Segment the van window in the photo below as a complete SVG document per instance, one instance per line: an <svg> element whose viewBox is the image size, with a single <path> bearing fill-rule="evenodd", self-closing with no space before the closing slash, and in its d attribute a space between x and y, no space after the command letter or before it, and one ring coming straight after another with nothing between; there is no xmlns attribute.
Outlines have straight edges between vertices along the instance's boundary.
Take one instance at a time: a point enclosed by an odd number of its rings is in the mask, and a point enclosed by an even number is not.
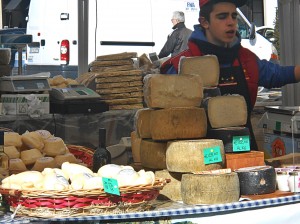
<svg viewBox="0 0 300 224"><path fill-rule="evenodd" d="M242 39L249 39L249 27L247 23L242 19L240 15L238 15L238 32L239 32Z"/></svg>

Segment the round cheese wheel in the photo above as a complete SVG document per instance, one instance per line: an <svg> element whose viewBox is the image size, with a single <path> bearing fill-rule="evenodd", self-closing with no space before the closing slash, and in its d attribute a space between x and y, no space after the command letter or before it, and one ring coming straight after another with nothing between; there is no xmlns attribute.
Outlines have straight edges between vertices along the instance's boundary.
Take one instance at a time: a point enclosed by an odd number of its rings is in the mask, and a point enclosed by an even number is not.
<svg viewBox="0 0 300 224"><path fill-rule="evenodd" d="M182 201L186 204L192 205L201 204L220 204L227 203L238 202L240 197L240 191L238 175L233 172L229 174L206 174L202 175L196 174L183 174L181 181L181 191Z"/></svg>
<svg viewBox="0 0 300 224"><path fill-rule="evenodd" d="M166 158L167 142L161 142L143 139L142 139L140 147L141 165L144 167L154 169L166 169Z"/></svg>
<svg viewBox="0 0 300 224"><path fill-rule="evenodd" d="M160 199L169 199L173 201L182 201L181 192L181 183L182 173L169 172L169 171L165 169L163 170L155 171L155 176L158 178L169 179L170 181L169 183L164 186L164 188L159 191L160 195L159 196Z"/></svg>
<svg viewBox="0 0 300 224"><path fill-rule="evenodd" d="M21 135L17 134L19 133L13 132L5 132L4 135L4 146L12 146L21 147L22 145L22 140Z"/></svg>
<svg viewBox="0 0 300 224"><path fill-rule="evenodd" d="M26 171L27 169L23 161L19 158L13 158L15 159L10 159L9 162L9 167L10 173L14 173L22 171Z"/></svg>
<svg viewBox="0 0 300 224"><path fill-rule="evenodd" d="M34 148L32 149L26 150L21 152L21 156L20 157L23 161L25 165L30 165L35 163L37 159L43 157L43 156L40 151L40 150Z"/></svg>
<svg viewBox="0 0 300 224"><path fill-rule="evenodd" d="M31 170L42 171L46 168L58 168L58 164L56 162L53 157L40 157L42 158L38 158L35 163Z"/></svg>
<svg viewBox="0 0 300 224"><path fill-rule="evenodd" d="M54 157L58 155L64 155L66 152L66 147L63 140L59 137L51 137L44 140L44 146L43 151L47 156L51 156Z"/></svg>
<svg viewBox="0 0 300 224"><path fill-rule="evenodd" d="M138 109L135 115L134 122L134 127L138 137L141 138L151 138L150 123L150 119L151 113L153 110L149 108Z"/></svg>
<svg viewBox="0 0 300 224"><path fill-rule="evenodd" d="M22 141L25 145L31 149L34 148L40 150L42 150L44 146L44 143L42 137L36 132L27 132L23 134L22 135Z"/></svg>
<svg viewBox="0 0 300 224"><path fill-rule="evenodd" d="M17 146L4 146L4 151L8 156L10 159L20 158L20 153L16 147Z"/></svg>
<svg viewBox="0 0 300 224"><path fill-rule="evenodd" d="M166 161L167 169L172 172L193 172L210 170L217 169L221 169L225 167L225 155L223 143L221 140L215 139L200 139L198 140L190 140L172 141L168 142L166 154ZM208 149L217 149L216 153L218 153L221 158L221 162L211 163L207 162L204 157L205 153Z"/></svg>
<svg viewBox="0 0 300 224"><path fill-rule="evenodd" d="M48 130L37 130L34 132L36 132L44 139L45 139L49 138L53 136Z"/></svg>
<svg viewBox="0 0 300 224"><path fill-rule="evenodd" d="M58 155L54 157L55 161L60 168L61 166L64 162L77 163L78 163L78 159L74 156L75 155L71 153L67 153L63 155Z"/></svg>
<svg viewBox="0 0 300 224"><path fill-rule="evenodd" d="M254 167L249 167L241 168L234 171L238 174L240 185L240 190L242 195L256 195L272 193L276 191L276 173L274 168L270 166L252 166Z"/></svg>
<svg viewBox="0 0 300 224"><path fill-rule="evenodd" d="M195 107L177 107L175 108L171 108L165 109L155 110L151 112L150 128L151 134L153 140L164 140L187 139L191 139L202 138L206 136L207 130L207 117L204 109Z"/></svg>

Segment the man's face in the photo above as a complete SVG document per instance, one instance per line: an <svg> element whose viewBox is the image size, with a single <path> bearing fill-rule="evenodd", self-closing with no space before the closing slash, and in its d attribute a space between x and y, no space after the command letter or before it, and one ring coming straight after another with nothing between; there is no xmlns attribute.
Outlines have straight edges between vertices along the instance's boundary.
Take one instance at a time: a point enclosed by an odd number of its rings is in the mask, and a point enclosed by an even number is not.
<svg viewBox="0 0 300 224"><path fill-rule="evenodd" d="M202 26L205 28L208 41L216 45L225 47L229 45L236 38L237 24L237 15L236 6L232 3L225 2L221 2L214 5L213 10L210 15L210 22L203 20L201 22Z"/></svg>

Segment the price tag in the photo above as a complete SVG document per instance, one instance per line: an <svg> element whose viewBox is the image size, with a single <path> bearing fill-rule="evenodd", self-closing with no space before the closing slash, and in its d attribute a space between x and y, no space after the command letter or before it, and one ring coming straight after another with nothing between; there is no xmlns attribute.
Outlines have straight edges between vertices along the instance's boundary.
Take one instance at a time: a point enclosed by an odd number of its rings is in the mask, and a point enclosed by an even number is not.
<svg viewBox="0 0 300 224"><path fill-rule="evenodd" d="M221 162L222 160L220 148L220 146L215 146L217 147L208 148L204 149L204 163L205 165L210 164Z"/></svg>
<svg viewBox="0 0 300 224"><path fill-rule="evenodd" d="M104 190L106 193L118 195L120 196L120 193L117 180L115 179L102 177L102 179Z"/></svg>
<svg viewBox="0 0 300 224"><path fill-rule="evenodd" d="M233 136L233 143L232 141L233 147L233 152L250 151L250 141L249 136Z"/></svg>

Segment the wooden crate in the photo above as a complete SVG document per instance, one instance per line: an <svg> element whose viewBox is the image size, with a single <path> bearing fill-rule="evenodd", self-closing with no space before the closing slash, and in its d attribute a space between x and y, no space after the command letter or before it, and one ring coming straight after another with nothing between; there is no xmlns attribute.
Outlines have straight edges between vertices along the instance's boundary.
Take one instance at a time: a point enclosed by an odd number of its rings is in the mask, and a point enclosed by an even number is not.
<svg viewBox="0 0 300 224"><path fill-rule="evenodd" d="M256 166L261 166L265 165L264 156L264 152L258 151L249 151L251 152L232 153L227 153L225 154L226 160L226 166L227 168L231 168L233 170L245 167Z"/></svg>

